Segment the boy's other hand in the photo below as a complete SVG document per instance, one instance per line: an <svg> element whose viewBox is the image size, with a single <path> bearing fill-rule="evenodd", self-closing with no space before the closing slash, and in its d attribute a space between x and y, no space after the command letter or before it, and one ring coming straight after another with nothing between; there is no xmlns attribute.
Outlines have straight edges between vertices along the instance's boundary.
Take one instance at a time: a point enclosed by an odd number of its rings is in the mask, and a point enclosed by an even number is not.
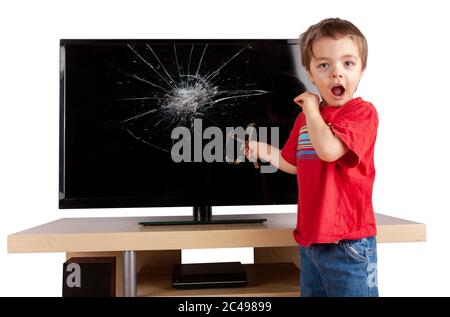
<svg viewBox="0 0 450 317"><path fill-rule="evenodd" d="M305 92L300 95L295 98L294 97L294 102L298 104L303 110L303 112L318 111L319 111L320 97L317 95L309 92Z"/></svg>
<svg viewBox="0 0 450 317"><path fill-rule="evenodd" d="M247 143L246 141L245 154L246 158L249 160L256 161L259 159L258 150L258 142L256 141L248 141Z"/></svg>
<svg viewBox="0 0 450 317"><path fill-rule="evenodd" d="M245 151L245 155L248 160L252 162L257 170L260 166L258 161L260 158L259 152L260 143L256 141L247 141L246 144Z"/></svg>

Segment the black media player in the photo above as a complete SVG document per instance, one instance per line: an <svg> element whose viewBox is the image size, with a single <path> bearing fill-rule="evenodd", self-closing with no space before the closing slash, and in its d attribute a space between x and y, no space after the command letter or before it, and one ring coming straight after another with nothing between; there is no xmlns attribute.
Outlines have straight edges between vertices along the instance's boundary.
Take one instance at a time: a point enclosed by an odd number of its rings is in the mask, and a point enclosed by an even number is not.
<svg viewBox="0 0 450 317"><path fill-rule="evenodd" d="M219 263L182 264L177 264L173 266L172 287L179 289L213 288L236 287L241 287L247 285L247 274L243 266L240 262L223 262Z"/></svg>

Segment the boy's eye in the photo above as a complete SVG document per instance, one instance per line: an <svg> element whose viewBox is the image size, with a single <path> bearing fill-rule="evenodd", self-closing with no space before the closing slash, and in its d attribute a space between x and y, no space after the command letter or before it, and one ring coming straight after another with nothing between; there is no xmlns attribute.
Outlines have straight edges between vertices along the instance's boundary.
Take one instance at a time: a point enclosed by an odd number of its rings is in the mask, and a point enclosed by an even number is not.
<svg viewBox="0 0 450 317"><path fill-rule="evenodd" d="M345 64L345 66L353 66L356 64L352 61L347 61L343 64Z"/></svg>
<svg viewBox="0 0 450 317"><path fill-rule="evenodd" d="M324 69L328 67L329 65L326 63L322 63L318 65L319 68Z"/></svg>

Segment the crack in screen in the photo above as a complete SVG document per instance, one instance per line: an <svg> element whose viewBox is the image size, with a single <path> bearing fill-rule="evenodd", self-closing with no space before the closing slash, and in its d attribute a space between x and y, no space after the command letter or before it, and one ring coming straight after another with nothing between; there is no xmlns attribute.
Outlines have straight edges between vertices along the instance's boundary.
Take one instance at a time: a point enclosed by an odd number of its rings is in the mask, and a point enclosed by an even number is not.
<svg viewBox="0 0 450 317"><path fill-rule="evenodd" d="M171 130L182 125L192 130L195 119L202 119L204 129L208 126L215 126L220 128L241 126L245 127L250 123L257 121L263 98L273 93L271 90L261 89L260 77L263 72L258 66L256 51L252 44L221 45L197 44L126 44L129 54L126 62L116 69L114 90L119 96L114 99L114 111L121 119L115 122L136 139L163 151L169 151L174 142L170 139Z"/></svg>

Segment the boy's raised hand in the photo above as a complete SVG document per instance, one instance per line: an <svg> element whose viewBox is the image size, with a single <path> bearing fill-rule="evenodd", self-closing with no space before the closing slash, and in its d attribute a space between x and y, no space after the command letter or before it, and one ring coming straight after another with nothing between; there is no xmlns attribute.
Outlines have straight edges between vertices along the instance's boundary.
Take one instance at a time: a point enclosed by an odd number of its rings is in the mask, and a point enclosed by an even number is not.
<svg viewBox="0 0 450 317"><path fill-rule="evenodd" d="M318 111L319 111L320 97L317 95L309 92L305 92L300 95L295 98L294 97L294 102L298 104L303 110L303 112Z"/></svg>

